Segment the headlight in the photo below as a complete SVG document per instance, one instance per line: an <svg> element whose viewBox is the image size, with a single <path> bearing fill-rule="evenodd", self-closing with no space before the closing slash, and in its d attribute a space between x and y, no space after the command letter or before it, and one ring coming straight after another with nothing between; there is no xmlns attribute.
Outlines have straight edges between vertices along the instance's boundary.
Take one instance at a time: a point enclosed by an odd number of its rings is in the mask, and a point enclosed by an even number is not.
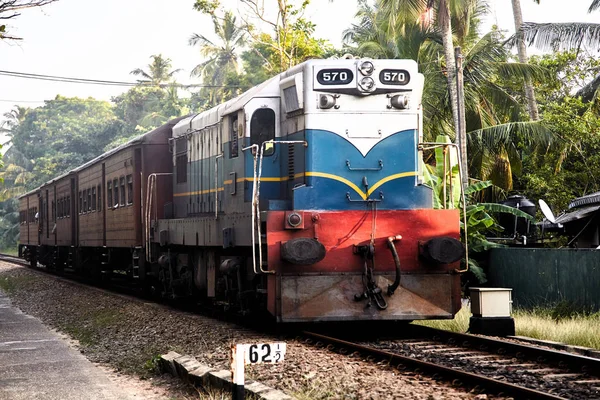
<svg viewBox="0 0 600 400"><path fill-rule="evenodd" d="M329 109L335 106L336 102L336 98L334 96L325 94L321 94L319 97L319 108L322 109Z"/></svg>
<svg viewBox="0 0 600 400"><path fill-rule="evenodd" d="M361 73L362 74L367 76L372 74L374 71L374 66L372 62L368 61L363 61L359 66L359 70Z"/></svg>
<svg viewBox="0 0 600 400"><path fill-rule="evenodd" d="M375 82L371 77L363 77L358 83L359 89L364 92L372 92L374 91L376 87Z"/></svg>
<svg viewBox="0 0 600 400"><path fill-rule="evenodd" d="M392 107L398 109L404 109L408 108L409 99L408 96L404 95L396 95L392 97L391 98L390 102Z"/></svg>

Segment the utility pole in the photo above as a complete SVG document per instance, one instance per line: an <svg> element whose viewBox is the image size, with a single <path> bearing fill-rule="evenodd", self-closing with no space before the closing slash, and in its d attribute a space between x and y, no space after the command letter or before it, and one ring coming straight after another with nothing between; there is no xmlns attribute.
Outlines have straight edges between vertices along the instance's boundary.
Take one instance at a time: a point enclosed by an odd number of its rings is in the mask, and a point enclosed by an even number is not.
<svg viewBox="0 0 600 400"><path fill-rule="evenodd" d="M457 46L455 49L456 75L457 98L458 122L458 132L456 132L456 140L459 146L460 152L460 168L462 179L461 183L464 191L468 185L467 151L466 124L465 116L464 93L463 64L463 56L461 52L461 47Z"/></svg>

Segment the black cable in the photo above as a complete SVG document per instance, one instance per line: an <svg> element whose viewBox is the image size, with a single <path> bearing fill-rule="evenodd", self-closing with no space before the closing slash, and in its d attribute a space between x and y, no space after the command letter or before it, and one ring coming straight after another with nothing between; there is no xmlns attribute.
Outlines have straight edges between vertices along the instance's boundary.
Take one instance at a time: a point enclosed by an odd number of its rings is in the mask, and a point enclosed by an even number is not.
<svg viewBox="0 0 600 400"><path fill-rule="evenodd" d="M93 84L111 86L126 86L130 87L139 86L149 87L156 86L163 88L173 86L181 88L201 87L206 88L240 88L240 86L218 85L192 84L180 84L176 83L168 84L161 84L157 85L146 82L132 82L112 81L95 79L66 77L50 75L27 73L10 71L0 70L0 76L5 76L28 79L32 79L68 83Z"/></svg>

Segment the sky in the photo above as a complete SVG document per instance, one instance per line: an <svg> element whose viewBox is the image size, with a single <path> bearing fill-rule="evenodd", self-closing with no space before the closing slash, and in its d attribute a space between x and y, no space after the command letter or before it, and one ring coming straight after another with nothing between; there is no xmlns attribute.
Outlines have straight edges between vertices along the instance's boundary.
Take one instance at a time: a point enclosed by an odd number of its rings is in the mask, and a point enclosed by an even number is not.
<svg viewBox="0 0 600 400"><path fill-rule="evenodd" d="M21 16L11 22L10 33L25 39L15 43L0 41L0 70L81 78L135 82L136 77L129 73L136 68L147 69L151 55L160 54L171 59L173 67L183 69L176 76L179 83L200 83L197 79L190 78L189 73L193 67L201 62L198 49L187 45L192 32L213 37L212 23L209 18L192 9L193 0L61 0L42 9L24 10ZM65 96L91 97L107 100L128 88L51 82L0 76L0 116L7 112L16 104L32 107L43 105L43 100L53 99L57 94ZM327 40L340 47L342 32L352 23L357 7L357 0L312 0L306 16L316 24L316 36ZM537 22L600 22L600 12L586 13L592 0L542 0L539 6L532 0L521 0L524 21ZM494 24L510 33L514 31L510 0L490 0L491 13L485 23L486 28ZM226 6L239 12L244 9L238 0L223 0Z"/></svg>

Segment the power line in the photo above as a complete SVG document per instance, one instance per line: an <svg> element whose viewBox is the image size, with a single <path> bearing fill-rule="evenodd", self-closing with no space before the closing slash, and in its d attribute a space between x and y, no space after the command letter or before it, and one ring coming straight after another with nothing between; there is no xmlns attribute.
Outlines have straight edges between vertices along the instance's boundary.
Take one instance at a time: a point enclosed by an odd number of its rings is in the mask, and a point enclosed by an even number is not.
<svg viewBox="0 0 600 400"><path fill-rule="evenodd" d="M150 87L157 86L163 88L171 87L186 88L198 87L203 88L240 88L240 86L220 85L190 84L180 84L176 83L155 85L148 82L133 82L113 81L96 79L67 77L61 76L38 74L10 71L0 70L0 76L6 76L27 79L32 79L57 82L101 85L110 86L123 86L130 87L139 86Z"/></svg>

